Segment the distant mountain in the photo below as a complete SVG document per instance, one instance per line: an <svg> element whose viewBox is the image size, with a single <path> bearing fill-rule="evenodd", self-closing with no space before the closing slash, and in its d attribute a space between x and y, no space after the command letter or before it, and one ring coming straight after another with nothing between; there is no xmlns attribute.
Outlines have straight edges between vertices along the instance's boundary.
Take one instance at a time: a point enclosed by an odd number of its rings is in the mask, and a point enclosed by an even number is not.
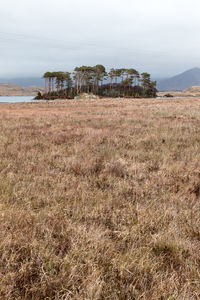
<svg viewBox="0 0 200 300"><path fill-rule="evenodd" d="M39 86L43 87L44 85L44 79L37 77L23 77L21 78L17 78L7 79L3 78L2 80L0 77L0 83L9 83L18 85L23 86Z"/></svg>
<svg viewBox="0 0 200 300"><path fill-rule="evenodd" d="M173 77L167 79L161 80L157 82L157 89L160 91L181 91L186 89L192 86L200 86L200 68L193 68Z"/></svg>

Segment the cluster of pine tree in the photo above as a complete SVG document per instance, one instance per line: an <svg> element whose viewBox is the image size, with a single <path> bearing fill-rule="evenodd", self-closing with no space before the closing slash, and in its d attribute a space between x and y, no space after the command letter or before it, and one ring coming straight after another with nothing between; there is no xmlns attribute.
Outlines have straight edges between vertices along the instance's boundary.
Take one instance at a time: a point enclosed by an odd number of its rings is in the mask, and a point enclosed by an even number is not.
<svg viewBox="0 0 200 300"><path fill-rule="evenodd" d="M136 70L132 68L130 69L125 68L117 69L111 69L108 73L103 65L97 65L93 67L89 66L76 67L73 73L65 72L47 72L42 76L45 80L45 93L42 95L38 93L37 99L50 99L61 98L72 99L81 93L92 93L99 96L106 97L156 97L156 82L150 80L150 74L146 73L140 73Z"/></svg>

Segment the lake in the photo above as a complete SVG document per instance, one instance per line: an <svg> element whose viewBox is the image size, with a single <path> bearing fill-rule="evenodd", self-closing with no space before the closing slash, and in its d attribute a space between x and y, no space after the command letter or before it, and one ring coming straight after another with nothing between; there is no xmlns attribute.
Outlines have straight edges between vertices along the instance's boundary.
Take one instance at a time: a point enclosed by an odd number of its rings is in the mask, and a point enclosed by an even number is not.
<svg viewBox="0 0 200 300"><path fill-rule="evenodd" d="M35 96L0 96L0 103L11 103L26 102L32 102L34 97Z"/></svg>

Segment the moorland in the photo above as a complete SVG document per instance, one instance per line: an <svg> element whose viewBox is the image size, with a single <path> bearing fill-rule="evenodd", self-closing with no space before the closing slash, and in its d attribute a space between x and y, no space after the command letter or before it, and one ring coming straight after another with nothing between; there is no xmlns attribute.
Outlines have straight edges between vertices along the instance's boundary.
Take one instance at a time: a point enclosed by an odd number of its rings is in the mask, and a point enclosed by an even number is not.
<svg viewBox="0 0 200 300"><path fill-rule="evenodd" d="M108 98L99 100L69 100L32 103L0 104L0 299L182 299L200 299L200 228L199 224L200 216L200 98L158 99L115 99Z"/></svg>

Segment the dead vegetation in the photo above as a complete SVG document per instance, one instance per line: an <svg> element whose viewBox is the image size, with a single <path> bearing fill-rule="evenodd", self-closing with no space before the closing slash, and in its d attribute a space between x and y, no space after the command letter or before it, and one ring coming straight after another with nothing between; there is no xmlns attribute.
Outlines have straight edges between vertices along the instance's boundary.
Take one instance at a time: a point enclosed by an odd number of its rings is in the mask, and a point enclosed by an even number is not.
<svg viewBox="0 0 200 300"><path fill-rule="evenodd" d="M200 119L200 99L137 99L133 100L115 99L95 100L52 102L47 103L0 105L0 275L0 299L7 299L181 299L200 299Z"/></svg>

